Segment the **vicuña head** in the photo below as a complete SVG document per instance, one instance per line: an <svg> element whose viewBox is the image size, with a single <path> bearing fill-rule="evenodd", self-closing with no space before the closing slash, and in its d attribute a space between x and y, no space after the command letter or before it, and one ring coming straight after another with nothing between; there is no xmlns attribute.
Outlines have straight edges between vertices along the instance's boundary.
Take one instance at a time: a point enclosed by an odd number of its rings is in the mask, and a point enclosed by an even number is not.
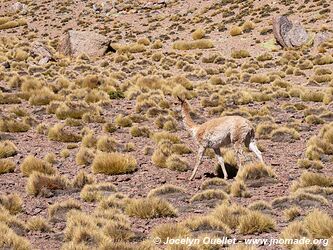
<svg viewBox="0 0 333 250"><path fill-rule="evenodd" d="M185 99L178 97L178 98L181 103L183 121L186 128L192 135L199 146L199 149L197 155L197 161L192 174L190 180L194 178L200 164L201 164L203 155L206 148L212 148L220 165L224 175L224 178L227 179L228 175L224 164L224 160L220 151L220 148L232 145L236 151L238 168L242 167L241 157L243 157L243 144L258 157L257 158L263 163L262 155L256 145L254 129L249 120L246 119L240 116L226 116L212 119L202 124L197 124L191 119L190 112L191 108L189 104Z"/></svg>

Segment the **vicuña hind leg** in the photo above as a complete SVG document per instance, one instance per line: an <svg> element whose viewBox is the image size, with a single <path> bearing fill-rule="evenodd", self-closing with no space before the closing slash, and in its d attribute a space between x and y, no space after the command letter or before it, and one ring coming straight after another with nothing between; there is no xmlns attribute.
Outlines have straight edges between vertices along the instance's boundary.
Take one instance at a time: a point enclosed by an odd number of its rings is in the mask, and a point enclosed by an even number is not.
<svg viewBox="0 0 333 250"><path fill-rule="evenodd" d="M250 152L251 150L263 164L264 162L262 156L262 154L258 148L257 149L256 143L255 141L251 141L249 145Z"/></svg>
<svg viewBox="0 0 333 250"><path fill-rule="evenodd" d="M205 150L205 147L200 146L197 154L197 161L195 167L191 176L189 179L190 180L192 180L195 176L199 166L201 164L203 155Z"/></svg>
<svg viewBox="0 0 333 250"><path fill-rule="evenodd" d="M244 153L242 148L242 144L240 143L235 143L234 145L234 149L236 153L237 163L239 170L241 169L243 164L242 163L242 159L244 159Z"/></svg>
<svg viewBox="0 0 333 250"><path fill-rule="evenodd" d="M228 177L228 175L225 167L224 160L221 153L220 148L215 148L217 149L214 149L215 154L219 164L220 164L224 177L224 179L227 179Z"/></svg>

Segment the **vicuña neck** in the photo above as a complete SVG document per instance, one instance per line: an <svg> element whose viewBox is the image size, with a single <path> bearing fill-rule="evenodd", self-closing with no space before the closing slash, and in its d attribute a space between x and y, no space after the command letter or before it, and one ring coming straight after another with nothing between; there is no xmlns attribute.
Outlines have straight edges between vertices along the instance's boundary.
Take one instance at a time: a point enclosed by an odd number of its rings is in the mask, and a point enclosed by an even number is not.
<svg viewBox="0 0 333 250"><path fill-rule="evenodd" d="M189 130L192 130L196 125L192 119L190 115L190 106L186 100L182 103L181 108L182 106L182 116L185 127Z"/></svg>

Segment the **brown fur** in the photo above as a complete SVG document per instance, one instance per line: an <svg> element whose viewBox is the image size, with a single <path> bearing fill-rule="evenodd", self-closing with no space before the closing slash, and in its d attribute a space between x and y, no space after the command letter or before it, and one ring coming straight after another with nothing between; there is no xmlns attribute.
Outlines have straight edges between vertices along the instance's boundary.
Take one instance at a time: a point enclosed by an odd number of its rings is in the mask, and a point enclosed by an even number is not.
<svg viewBox="0 0 333 250"><path fill-rule="evenodd" d="M233 145L237 154L238 166L241 167L241 157L243 157L243 152L242 147L244 145L254 152L258 158L262 161L261 153L257 148L255 142L255 134L254 129L249 120L246 119L240 116L228 116L212 119L200 125L194 123L190 115L190 106L186 100L182 100L179 98L181 100L182 114L185 127L191 132L194 138L199 145L199 149L197 157L197 162L190 180L193 179L201 162L203 154L206 148L213 148L220 165L224 174L224 178L227 179L227 173L224 165L224 161L219 148Z"/></svg>

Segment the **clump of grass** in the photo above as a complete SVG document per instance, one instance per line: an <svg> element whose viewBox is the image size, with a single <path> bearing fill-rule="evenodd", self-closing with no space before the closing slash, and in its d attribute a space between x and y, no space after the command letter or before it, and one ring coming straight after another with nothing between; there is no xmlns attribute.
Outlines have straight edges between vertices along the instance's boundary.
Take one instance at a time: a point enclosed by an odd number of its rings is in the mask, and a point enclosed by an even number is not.
<svg viewBox="0 0 333 250"><path fill-rule="evenodd" d="M24 121L12 119L13 118L8 118L4 119L0 119L0 131L4 132L19 133L26 132L30 129L30 125L24 122Z"/></svg>
<svg viewBox="0 0 333 250"><path fill-rule="evenodd" d="M0 225L0 231L2 236L2 240L0 242L0 247L3 249L31 249L31 244L23 237L18 236L13 230L9 228L6 224L2 223Z"/></svg>
<svg viewBox="0 0 333 250"><path fill-rule="evenodd" d="M213 178L204 181L201 186L201 189L205 190L206 189L218 189L218 188L222 189L226 192L228 192L230 187L229 183L225 180L220 178Z"/></svg>
<svg viewBox="0 0 333 250"><path fill-rule="evenodd" d="M250 57L250 53L246 50L233 50L231 53L231 57L237 59L243 58Z"/></svg>
<svg viewBox="0 0 333 250"><path fill-rule="evenodd" d="M119 90L111 90L108 92L110 99L124 99L125 97L125 96L124 92L123 92Z"/></svg>
<svg viewBox="0 0 333 250"><path fill-rule="evenodd" d="M269 77L270 76L268 76L264 74L254 74L256 75L252 75L250 78L250 82L253 83L259 83L263 84L268 83L271 81Z"/></svg>
<svg viewBox="0 0 333 250"><path fill-rule="evenodd" d="M149 128L147 127L143 127L135 126L131 128L130 132L133 137L149 137L151 132Z"/></svg>
<svg viewBox="0 0 333 250"><path fill-rule="evenodd" d="M300 239L304 237L305 238L311 238L311 234L310 233L304 226L302 222L296 221L291 223L288 226L282 230L281 234L281 238L284 239ZM286 244L286 246L289 250L290 249L294 248L294 245L290 244Z"/></svg>
<svg viewBox="0 0 333 250"><path fill-rule="evenodd" d="M68 102L60 104L57 108L56 107L55 113L58 119L62 119L63 120L67 118L80 119L82 119L83 115L88 112L92 110L91 109L88 104L87 104L84 102Z"/></svg>
<svg viewBox="0 0 333 250"><path fill-rule="evenodd" d="M306 90L302 92L300 96L301 100L305 102L311 101L314 102L323 102L324 96L325 95L324 92L320 91Z"/></svg>
<svg viewBox="0 0 333 250"><path fill-rule="evenodd" d="M280 127L280 128L275 129L272 131L270 136L272 141L277 142L284 142L288 141L299 140L300 138L300 136L298 132L293 128L284 127Z"/></svg>
<svg viewBox="0 0 333 250"><path fill-rule="evenodd" d="M66 219L66 214L71 210L82 210L82 207L80 203L76 200L72 199L69 199L61 202L57 202L52 205L51 204L48 208L48 215L50 220L55 222L60 221L62 221Z"/></svg>
<svg viewBox="0 0 333 250"><path fill-rule="evenodd" d="M27 222L27 228L31 231L47 232L51 231L51 227L48 224L47 220L44 218L40 216L36 216L29 218L29 220Z"/></svg>
<svg viewBox="0 0 333 250"><path fill-rule="evenodd" d="M262 200L257 200L259 201L252 202L252 203L248 205L248 209L255 211L271 210L272 208L272 206L268 203L267 202Z"/></svg>
<svg viewBox="0 0 333 250"><path fill-rule="evenodd" d="M317 209L315 209L315 210L308 214L304 219L304 225L306 229L310 232L313 237L318 238L324 239L327 238L332 237L333 227L333 218L326 213Z"/></svg>
<svg viewBox="0 0 333 250"><path fill-rule="evenodd" d="M224 191L220 190L208 189L194 195L190 200L190 202L191 202L216 199L221 201L228 200L229 198L229 196Z"/></svg>
<svg viewBox="0 0 333 250"><path fill-rule="evenodd" d="M12 160L6 159L0 159L0 175L3 174L7 173L11 173L14 172L16 165Z"/></svg>
<svg viewBox="0 0 333 250"><path fill-rule="evenodd" d="M288 208L283 211L284 217L285 217L287 221L291 221L295 219L297 217L301 215L301 209L299 207L295 206Z"/></svg>
<svg viewBox="0 0 333 250"><path fill-rule="evenodd" d="M174 193L185 193L185 189L175 186L171 184L166 184L162 186L151 190L150 191L148 194L148 197L157 196L161 196Z"/></svg>
<svg viewBox="0 0 333 250"><path fill-rule="evenodd" d="M192 231L206 231L217 230L224 233L225 235L229 235L230 234L230 230L228 226L223 223L223 222L215 220L215 218L211 216L207 215L209 216L198 216L190 218L182 223L184 225L190 229Z"/></svg>
<svg viewBox="0 0 333 250"><path fill-rule="evenodd" d="M275 129L279 127L276 124L272 123L265 122L257 125L256 132L260 138L265 139L269 139L271 136L271 132Z"/></svg>
<svg viewBox="0 0 333 250"><path fill-rule="evenodd" d="M259 56L257 58L258 61L266 61L274 59L273 58L273 56L269 53L265 52L267 53L262 54Z"/></svg>
<svg viewBox="0 0 333 250"><path fill-rule="evenodd" d="M238 228L241 234L250 234L257 233L270 232L275 230L276 224L274 220L269 216L257 211L250 211L245 215L241 216L239 220L239 224Z"/></svg>
<svg viewBox="0 0 333 250"><path fill-rule="evenodd" d="M173 170L181 171L185 171L189 170L189 164L183 159L180 156L176 154L172 154L167 158L165 163L167 168Z"/></svg>
<svg viewBox="0 0 333 250"><path fill-rule="evenodd" d="M66 190L70 185L67 179L61 176L50 176L37 172L33 172L29 177L27 182L26 189L26 190L28 194L36 196L40 194L44 196L48 196L51 192L59 190Z"/></svg>
<svg viewBox="0 0 333 250"><path fill-rule="evenodd" d="M93 162L95 155L92 150L84 147L81 147L76 155L75 160L78 165L84 165L88 166L89 165Z"/></svg>
<svg viewBox="0 0 333 250"><path fill-rule="evenodd" d="M83 188L85 185L94 183L95 181L94 177L88 174L84 171L79 171L77 175L75 177L72 182L72 186L75 188Z"/></svg>
<svg viewBox="0 0 333 250"><path fill-rule="evenodd" d="M13 156L17 154L17 148L14 143L8 140L4 140L6 141L0 141L0 159L3 158L5 158Z"/></svg>
<svg viewBox="0 0 333 250"><path fill-rule="evenodd" d="M9 211L10 214L16 214L22 211L22 204L23 204L22 200L18 194L14 193L15 194L4 195L0 195L0 206L2 206Z"/></svg>
<svg viewBox="0 0 333 250"><path fill-rule="evenodd" d="M315 115L310 115L306 117L305 120L307 123L312 124L323 124L325 121L319 117Z"/></svg>
<svg viewBox="0 0 333 250"><path fill-rule="evenodd" d="M246 181L247 180L256 180L262 178L268 177L269 178L275 178L276 176L277 175L273 172L272 168L262 163L251 163L253 164L248 164L243 167L238 173L236 178L240 180Z"/></svg>
<svg viewBox="0 0 333 250"><path fill-rule="evenodd" d="M121 115L118 115L115 119L115 124L121 127L131 127L132 125L132 121L129 117L125 116L124 116L120 114Z"/></svg>
<svg viewBox="0 0 333 250"><path fill-rule="evenodd" d="M85 185L81 191L80 196L84 201L89 202L93 202L97 200L101 200L104 197L106 197L111 194L116 192L116 186L111 183L101 183L97 184L91 184Z"/></svg>
<svg viewBox="0 0 333 250"><path fill-rule="evenodd" d="M5 23L0 25L0 30L15 28L15 27L27 25L27 20L23 18L20 19L9 21Z"/></svg>
<svg viewBox="0 0 333 250"><path fill-rule="evenodd" d="M243 32L242 28L238 26L232 26L229 31L229 34L232 36L237 36L242 34Z"/></svg>
<svg viewBox="0 0 333 250"><path fill-rule="evenodd" d="M318 169L322 169L324 166L322 162L318 160L301 159L298 159L297 164L300 168L304 168L307 169L311 168Z"/></svg>
<svg viewBox="0 0 333 250"><path fill-rule="evenodd" d="M333 185L333 177L329 176L326 176L322 174L305 171L306 172L303 172L298 181L294 182L292 186L292 190L295 191L300 188L303 188L313 186L328 187L332 187Z"/></svg>
<svg viewBox="0 0 333 250"><path fill-rule="evenodd" d="M205 30L201 28L199 28L195 30L192 34L192 38L195 40L201 39L204 38L205 34Z"/></svg>
<svg viewBox="0 0 333 250"><path fill-rule="evenodd" d="M60 152L60 156L63 158L68 158L70 155L70 151L66 148L62 149Z"/></svg>
<svg viewBox="0 0 333 250"><path fill-rule="evenodd" d="M169 223L165 223L167 224L163 224L159 225L152 229L151 235L154 237L159 237L162 241L166 241L168 237L169 238L174 238L185 237L190 235L190 230L186 227L184 225Z"/></svg>
<svg viewBox="0 0 333 250"><path fill-rule="evenodd" d="M243 32L249 32L255 28L255 23L252 21L248 20L246 21L242 24L241 28Z"/></svg>
<svg viewBox="0 0 333 250"><path fill-rule="evenodd" d="M92 164L92 169L93 173L102 173L110 175L128 173L135 171L137 167L137 163L134 157L133 157L129 155L118 153L100 153L96 155L94 160Z"/></svg>
<svg viewBox="0 0 333 250"><path fill-rule="evenodd" d="M54 169L50 163L44 160L39 159L33 156L34 155L28 155L23 161L20 167L23 176L29 176L34 172L38 172L43 173L48 175L52 175L56 174L56 169Z"/></svg>
<svg viewBox="0 0 333 250"><path fill-rule="evenodd" d="M224 203L214 208L214 209L211 214L216 220L221 222L225 224L230 228L232 229L236 229L239 224L239 223L241 216L245 216L248 212L249 210L237 204L234 204Z"/></svg>
<svg viewBox="0 0 333 250"><path fill-rule="evenodd" d="M175 134L174 134L167 132L163 131L161 132L157 132L152 135L152 139L157 143L158 143L163 140L168 140L173 143L178 143L180 142L180 138Z"/></svg>
<svg viewBox="0 0 333 250"><path fill-rule="evenodd" d="M184 50L201 49L206 49L213 48L214 46L213 42L211 40L207 39L196 39L198 40L190 41L178 41L174 42L173 47L175 49L180 50Z"/></svg>
<svg viewBox="0 0 333 250"><path fill-rule="evenodd" d="M247 188L244 182L239 180L237 180L232 183L230 187L230 194L234 197L242 197L247 198L251 196L247 189Z"/></svg>
<svg viewBox="0 0 333 250"><path fill-rule="evenodd" d="M61 124L55 124L53 127L49 128L48 135L48 137L50 140L62 142L77 142L81 141L82 137L79 135L74 133L65 127L65 125Z"/></svg>
<svg viewBox="0 0 333 250"><path fill-rule="evenodd" d="M135 199L131 199L128 203L126 207L125 211L128 215L132 217L136 217L144 219L149 219L163 217L173 217L177 215L176 209L169 203L163 199L152 197L149 198Z"/></svg>
<svg viewBox="0 0 333 250"><path fill-rule="evenodd" d="M116 151L118 144L112 137L108 136L100 136L102 137L98 138L96 146L97 146L97 149L103 152L108 152L108 153Z"/></svg>

